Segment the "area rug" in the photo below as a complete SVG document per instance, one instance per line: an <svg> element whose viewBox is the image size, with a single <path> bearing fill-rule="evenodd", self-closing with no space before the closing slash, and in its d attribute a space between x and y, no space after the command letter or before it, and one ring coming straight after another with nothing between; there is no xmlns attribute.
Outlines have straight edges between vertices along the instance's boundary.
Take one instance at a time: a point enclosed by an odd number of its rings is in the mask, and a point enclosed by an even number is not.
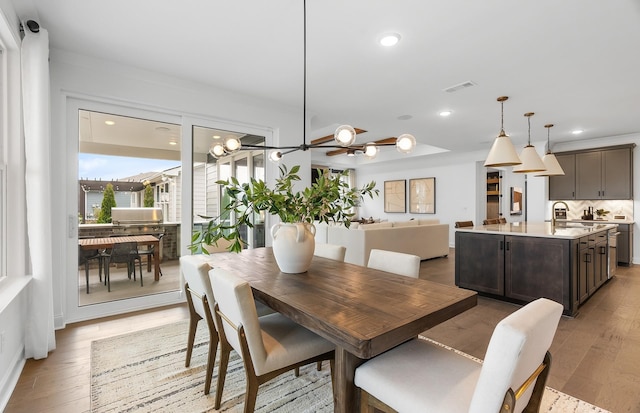
<svg viewBox="0 0 640 413"><path fill-rule="evenodd" d="M206 358L208 348L206 327L202 321L198 329L190 367L184 367L188 321L176 323L92 342L91 353L91 413L119 412L242 412L245 383L244 373L241 359L232 351L220 410L214 410L215 385L218 363L215 368L211 395L205 396L203 392L205 376ZM261 386L257 397L256 412L267 413L333 412L333 405L328 362L319 373L314 364L302 368L297 379L291 371ZM607 411L548 387L544 394L541 412L607 413Z"/></svg>

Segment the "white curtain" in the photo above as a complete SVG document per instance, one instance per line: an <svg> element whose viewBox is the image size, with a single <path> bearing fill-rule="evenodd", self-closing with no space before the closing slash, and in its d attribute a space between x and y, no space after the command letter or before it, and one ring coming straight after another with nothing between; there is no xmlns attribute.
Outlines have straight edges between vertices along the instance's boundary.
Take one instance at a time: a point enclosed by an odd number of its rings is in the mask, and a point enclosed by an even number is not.
<svg viewBox="0 0 640 413"><path fill-rule="evenodd" d="M51 224L50 207L51 203L50 188L50 177L52 173L50 166L50 114L49 47L48 32L41 28L38 33L32 33L24 23L25 36L22 42L21 63L24 130L25 137L27 226L33 279L31 285L28 307L28 324L26 329L25 346L26 357L38 359L47 357L49 351L55 349L54 319L53 314Z"/></svg>

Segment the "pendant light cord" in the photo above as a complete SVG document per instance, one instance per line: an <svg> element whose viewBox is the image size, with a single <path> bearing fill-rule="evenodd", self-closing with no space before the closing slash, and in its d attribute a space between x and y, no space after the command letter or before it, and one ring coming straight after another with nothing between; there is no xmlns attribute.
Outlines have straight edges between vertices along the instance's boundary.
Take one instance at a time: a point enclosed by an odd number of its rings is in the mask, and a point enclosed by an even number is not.
<svg viewBox="0 0 640 413"><path fill-rule="evenodd" d="M307 147L306 138L306 63L307 65L306 58L306 0L303 0L303 17L304 15L303 24L303 146L303 150Z"/></svg>

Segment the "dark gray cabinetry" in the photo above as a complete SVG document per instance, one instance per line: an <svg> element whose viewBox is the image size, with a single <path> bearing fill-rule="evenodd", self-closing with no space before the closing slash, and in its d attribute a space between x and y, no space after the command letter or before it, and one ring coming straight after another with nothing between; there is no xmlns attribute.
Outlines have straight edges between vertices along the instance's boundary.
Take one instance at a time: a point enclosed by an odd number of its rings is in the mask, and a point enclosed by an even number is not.
<svg viewBox="0 0 640 413"><path fill-rule="evenodd" d="M576 183L575 172L575 154L556 154L556 157L565 174L560 176L549 176L549 200L571 200L575 199L575 187Z"/></svg>
<svg viewBox="0 0 640 413"><path fill-rule="evenodd" d="M625 265L629 265L632 263L633 255L633 224L618 224L618 230L619 234L617 237L617 256L618 262Z"/></svg>
<svg viewBox="0 0 640 413"><path fill-rule="evenodd" d="M620 146L573 152L557 153L556 157L565 172L565 176L555 176L549 177L549 200L560 200L633 199L633 162L632 157L634 144Z"/></svg>
<svg viewBox="0 0 640 413"><path fill-rule="evenodd" d="M570 285L570 279L567 275L571 270L571 241L562 239L513 236L505 236L505 297L525 302L529 302L541 297L545 297L563 304L567 310L571 308Z"/></svg>
<svg viewBox="0 0 640 413"><path fill-rule="evenodd" d="M608 253L607 232L601 232L580 238L578 245L578 265L579 269L578 274L578 300L581 304L588 299L603 283L607 281L607 261Z"/></svg>
<svg viewBox="0 0 640 413"><path fill-rule="evenodd" d="M577 154L575 163L576 175L576 199L632 199L632 177L631 151L627 149L611 149Z"/></svg>
<svg viewBox="0 0 640 413"><path fill-rule="evenodd" d="M465 233L456 232L455 237L456 252L464 250L464 254L455 254L455 280L457 286L491 294L504 295L504 235Z"/></svg>
<svg viewBox="0 0 640 413"><path fill-rule="evenodd" d="M455 277L456 285L507 300L519 302L529 302L541 297L545 297L563 304L565 314L572 315L576 313L579 302L576 292L578 275L576 262L577 240L475 233L457 231L455 235L456 260Z"/></svg>

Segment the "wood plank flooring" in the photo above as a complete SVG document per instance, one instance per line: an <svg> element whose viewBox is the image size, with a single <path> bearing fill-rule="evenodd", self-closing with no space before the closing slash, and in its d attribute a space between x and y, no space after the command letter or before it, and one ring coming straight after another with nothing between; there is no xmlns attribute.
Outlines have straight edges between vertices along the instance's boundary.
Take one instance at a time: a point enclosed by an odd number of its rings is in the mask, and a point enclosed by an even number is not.
<svg viewBox="0 0 640 413"><path fill-rule="evenodd" d="M616 413L621 412L640 413L640 266L619 267L617 276L608 282L582 307L576 318L563 317L551 349L553 358L549 382L550 386ZM189 318L186 305L178 305L68 325L66 329L56 332L57 349L45 360L28 360L5 412L10 413L58 412L63 413L88 412L90 408L89 379L91 341ZM503 318L520 307L480 296L478 306L424 333L429 337L483 359L493 328ZM422 261L420 277L450 285L454 285L454 249L448 257Z"/></svg>

